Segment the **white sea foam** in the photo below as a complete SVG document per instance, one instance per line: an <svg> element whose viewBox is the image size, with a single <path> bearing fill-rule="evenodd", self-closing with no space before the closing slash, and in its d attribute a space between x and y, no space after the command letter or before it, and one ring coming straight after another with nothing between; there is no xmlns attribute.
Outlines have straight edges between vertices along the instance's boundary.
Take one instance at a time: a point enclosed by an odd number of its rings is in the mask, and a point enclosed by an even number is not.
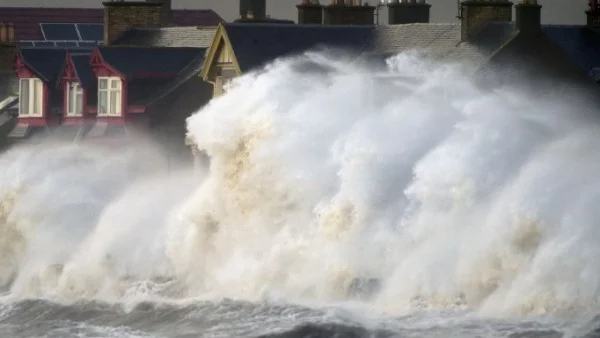
<svg viewBox="0 0 600 338"><path fill-rule="evenodd" d="M485 90L465 75L461 66L433 63L409 53L390 58L386 66L374 69L351 58L319 53L308 54L275 62L264 70L237 78L223 96L212 101L189 119L189 134L212 161L204 179L185 171L166 175L151 170L142 174L129 167L154 168L160 159L139 159L124 150L106 152L84 146L16 148L0 158L4 169L0 176L0 227L7 235L0 239L2 278L8 281L18 271L12 290L13 297L43 296L61 300L81 298L121 299L159 293L165 297L310 302L330 304L347 301L347 289L355 278L376 278L382 281L382 291L364 305L377 311L396 315L420 309L459 309L488 315L513 316L586 312L597 308L600 294L599 230L596 226L600 187L595 177L600 157L596 144L600 138L598 121L580 113L585 102L532 97L508 87Z"/></svg>

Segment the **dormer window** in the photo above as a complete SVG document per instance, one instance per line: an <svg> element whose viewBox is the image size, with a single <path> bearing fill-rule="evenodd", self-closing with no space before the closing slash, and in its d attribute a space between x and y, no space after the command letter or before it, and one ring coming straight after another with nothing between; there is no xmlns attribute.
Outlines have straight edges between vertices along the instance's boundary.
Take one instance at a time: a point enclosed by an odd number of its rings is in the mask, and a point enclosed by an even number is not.
<svg viewBox="0 0 600 338"><path fill-rule="evenodd" d="M122 80L118 77L98 77L98 116L122 116Z"/></svg>
<svg viewBox="0 0 600 338"><path fill-rule="evenodd" d="M80 84L81 83L75 82L70 82L67 87L67 116L78 116L82 115L83 109L83 89Z"/></svg>
<svg viewBox="0 0 600 338"><path fill-rule="evenodd" d="M37 78L22 78L19 82L19 116L26 116L39 117L43 115L43 82Z"/></svg>

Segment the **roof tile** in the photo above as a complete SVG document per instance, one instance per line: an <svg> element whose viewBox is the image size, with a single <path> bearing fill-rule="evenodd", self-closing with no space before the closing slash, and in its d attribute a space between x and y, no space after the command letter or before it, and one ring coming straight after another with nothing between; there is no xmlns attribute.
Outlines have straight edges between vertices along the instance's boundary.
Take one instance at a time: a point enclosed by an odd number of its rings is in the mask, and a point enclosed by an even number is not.
<svg viewBox="0 0 600 338"><path fill-rule="evenodd" d="M141 47L98 47L100 53L103 60L115 68L125 76L137 76L141 73L154 73L158 72L163 73L178 74L196 57L200 54L203 56L205 49L199 48L185 48L187 47L171 48Z"/></svg>

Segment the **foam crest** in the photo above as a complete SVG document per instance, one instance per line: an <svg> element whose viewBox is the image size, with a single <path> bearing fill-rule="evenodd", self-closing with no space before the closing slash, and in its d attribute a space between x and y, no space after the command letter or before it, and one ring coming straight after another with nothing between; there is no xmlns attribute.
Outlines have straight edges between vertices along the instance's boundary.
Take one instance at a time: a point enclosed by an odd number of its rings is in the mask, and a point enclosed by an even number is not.
<svg viewBox="0 0 600 338"><path fill-rule="evenodd" d="M189 119L189 133L212 160L208 179L183 208L177 227L183 250L171 250L180 275L200 282L195 293L255 299L272 295L286 299L344 300L346 288L355 277L379 278L384 282L382 291L372 304L383 311L413 311L415 307L452 308L460 306L493 314L530 314L591 308L600 294L597 285L571 276L590 276L594 264L589 258L597 252L592 242L600 236L593 228L595 210L587 208L599 190L594 180L597 122L577 112L578 107L545 99L537 100L508 87L483 90L466 76L461 65L436 64L410 52L388 59L385 67L374 68L366 64L321 53L310 53L274 63L264 70L235 79L226 92ZM560 272L559 262L573 272L567 276ZM577 263L567 259L577 256Z"/></svg>

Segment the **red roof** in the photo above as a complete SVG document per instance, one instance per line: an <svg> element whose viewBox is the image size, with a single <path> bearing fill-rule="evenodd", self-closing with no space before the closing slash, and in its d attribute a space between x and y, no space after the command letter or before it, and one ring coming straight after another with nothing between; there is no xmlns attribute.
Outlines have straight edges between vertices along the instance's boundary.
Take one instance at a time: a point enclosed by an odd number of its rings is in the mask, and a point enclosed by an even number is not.
<svg viewBox="0 0 600 338"><path fill-rule="evenodd" d="M104 10L100 8L50 8L27 7L0 7L0 22L15 24L15 36L16 40L43 40L43 36L39 24L42 23L92 23L103 24L103 16ZM217 13L210 9L190 10L172 10L171 26L215 26L224 20Z"/></svg>

